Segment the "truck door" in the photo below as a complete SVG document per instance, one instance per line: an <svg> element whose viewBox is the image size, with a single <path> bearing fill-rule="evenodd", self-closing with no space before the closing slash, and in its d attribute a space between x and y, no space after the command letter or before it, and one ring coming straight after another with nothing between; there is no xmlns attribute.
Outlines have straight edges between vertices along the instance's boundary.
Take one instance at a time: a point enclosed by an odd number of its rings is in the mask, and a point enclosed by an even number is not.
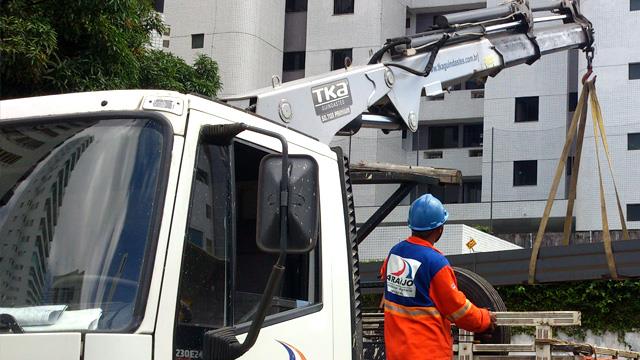
<svg viewBox="0 0 640 360"><path fill-rule="evenodd" d="M203 334L208 330L232 327L241 343L255 314L276 256L262 252L256 247L256 207L258 172L261 160L265 155L279 151L279 143L273 139L247 131L243 132L228 145L213 145L199 142L199 130L203 125L226 122L208 114L192 111L190 115L167 261L156 335L156 359L197 359L202 357ZM281 288L274 300L256 345L244 355L242 359L327 359L333 356L331 325L332 319L331 307L322 303L331 290L323 287L323 275L329 273L330 264L325 265L320 262L324 244L319 240L316 249L308 254L288 256ZM317 155L290 143L290 153ZM243 116L250 117L242 112L233 111Z"/></svg>

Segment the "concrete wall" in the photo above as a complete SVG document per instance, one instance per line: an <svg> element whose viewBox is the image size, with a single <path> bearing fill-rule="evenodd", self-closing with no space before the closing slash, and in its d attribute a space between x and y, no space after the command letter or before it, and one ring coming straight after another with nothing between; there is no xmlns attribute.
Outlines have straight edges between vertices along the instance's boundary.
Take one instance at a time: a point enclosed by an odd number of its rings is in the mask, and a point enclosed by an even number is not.
<svg viewBox="0 0 640 360"><path fill-rule="evenodd" d="M483 183L483 201L487 201L490 195L491 167L491 128L495 128L493 161L494 169L494 200L531 200L544 199L548 195L554 170L562 150L566 133L568 56L566 52L544 57L531 66L522 66L508 69L487 82L485 92L484 127L483 178L488 180ZM538 160L537 185L529 186L513 186L513 162L520 160ZM515 122L515 97L539 96L539 120L534 122ZM558 193L564 198L564 180L561 181Z"/></svg>
<svg viewBox="0 0 640 360"><path fill-rule="evenodd" d="M307 52L306 77L331 71L331 49L353 48L353 64L357 65L366 63L370 53L379 49L387 38L405 35L406 2L399 0L371 0L366 2L355 1L354 14L333 15L333 1L309 1L308 6L307 29Z"/></svg>
<svg viewBox="0 0 640 360"><path fill-rule="evenodd" d="M474 252L481 252L520 249L520 247L491 235L462 224L454 224L450 225L446 225L441 239L436 243L436 247L446 255L463 254L472 252L465 244L473 238L477 243L474 248ZM361 261L376 261L383 260L394 245L403 240L410 235L410 231L406 225L402 226L380 227L373 231L369 236L359 247L359 255Z"/></svg>
<svg viewBox="0 0 640 360"><path fill-rule="evenodd" d="M330 146L340 146L347 156L351 155L350 162L355 164L360 161L376 162L378 151L377 140L379 131L374 129L363 129L350 139L347 137L336 137ZM375 186L366 185L356 185L353 187L354 199L354 203L356 207L367 206L375 206L381 204L376 201L376 190ZM349 148L353 149L350 154Z"/></svg>
<svg viewBox="0 0 640 360"><path fill-rule="evenodd" d="M198 0L186 2L175 0L166 0L165 5L165 21L171 28L171 38L169 51L191 62L199 52L208 55L218 61L223 88L221 95L235 94L271 85L271 75L282 75L282 57L284 38L284 0L251 0L245 1L223 0ZM191 35L204 33L204 49L191 49Z"/></svg>
<svg viewBox="0 0 640 360"><path fill-rule="evenodd" d="M333 1L308 1L307 42L306 76L311 76L331 71L331 49L353 48L353 64L363 64L368 57L369 50L374 50L380 46L381 10L381 4L379 0L365 3L355 1L353 14L333 15Z"/></svg>
<svg viewBox="0 0 640 360"><path fill-rule="evenodd" d="M499 202L493 203L493 208L491 211L491 204L486 202L479 203L459 204L444 204L449 213L449 223L457 222L482 223L478 220L488 220L492 210L494 220L499 220L518 219L522 221L531 220L537 220L543 212L545 205L545 201L516 201L512 202ZM406 223L409 205L396 207L386 218L384 222L393 223ZM367 206L359 205L356 210L356 218L358 223L362 223L374 213L378 206ZM553 218L563 218L566 212L567 200L559 200L555 202L550 215ZM355 192L354 197L356 204L359 202Z"/></svg>
<svg viewBox="0 0 640 360"><path fill-rule="evenodd" d="M454 168L461 171L463 177L474 176L482 176L482 157L469 157L469 151L473 149L482 149L482 147L467 147L465 148L442 149L434 150L419 150L419 165L442 168ZM425 159L424 154L432 151L442 151L442 159ZM412 164L416 164L416 151L407 152L406 162Z"/></svg>
<svg viewBox="0 0 640 360"><path fill-rule="evenodd" d="M472 98L472 93L476 94L483 90L458 90L444 94L444 100L429 100L423 96L420 105L420 121L461 119L476 118L484 118L484 98Z"/></svg>

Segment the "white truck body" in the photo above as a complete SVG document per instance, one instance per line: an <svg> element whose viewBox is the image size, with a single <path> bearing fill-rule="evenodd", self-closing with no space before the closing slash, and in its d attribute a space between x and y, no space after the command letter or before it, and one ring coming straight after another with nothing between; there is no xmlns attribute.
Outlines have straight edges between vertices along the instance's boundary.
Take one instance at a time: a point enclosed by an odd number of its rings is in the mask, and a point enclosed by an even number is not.
<svg viewBox="0 0 640 360"><path fill-rule="evenodd" d="M327 146L303 135L223 104L173 92L142 91L116 91L61 95L6 101L2 102L2 118L20 119L73 114L88 114L107 111L117 112L141 111L146 99L169 98L184 105L175 113L155 110L169 121L173 129L173 145L157 249L144 316L138 328L131 334L83 334L79 332L8 334L0 336L0 358L5 359L153 359L200 358L201 353L192 349L174 349L173 344L178 286L182 256L199 129L204 124L220 124L240 122L280 132L286 137L290 145L290 153L311 155L319 164L321 189L322 301L312 313L278 322L263 329L257 343L242 359L261 359L265 357L287 359L289 353L278 341L293 345L307 358L346 358L351 352L350 329L350 295L344 222L343 207L342 198L334 195L341 193L336 156ZM274 151L280 151L280 143L260 134L245 132L239 138ZM102 101L107 101L107 106L101 106Z"/></svg>

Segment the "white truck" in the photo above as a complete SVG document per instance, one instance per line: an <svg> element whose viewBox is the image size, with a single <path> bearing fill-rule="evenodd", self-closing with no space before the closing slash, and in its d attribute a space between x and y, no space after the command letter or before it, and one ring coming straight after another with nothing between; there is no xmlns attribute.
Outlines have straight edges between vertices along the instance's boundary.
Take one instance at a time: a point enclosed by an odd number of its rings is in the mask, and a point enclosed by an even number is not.
<svg viewBox="0 0 640 360"><path fill-rule="evenodd" d="M471 79L485 79L508 67L533 62L544 54L571 49L583 49L592 58L593 28L573 0L551 0L532 9L527 0L514 0L498 7L442 16L430 32L389 40L369 63L287 83L221 101L167 91L143 90L90 92L0 101L0 359L100 360L131 359L361 359L363 354L356 228L348 165L342 153L327 146L335 135L368 126L385 130L417 129L421 96L437 96L454 84Z"/></svg>

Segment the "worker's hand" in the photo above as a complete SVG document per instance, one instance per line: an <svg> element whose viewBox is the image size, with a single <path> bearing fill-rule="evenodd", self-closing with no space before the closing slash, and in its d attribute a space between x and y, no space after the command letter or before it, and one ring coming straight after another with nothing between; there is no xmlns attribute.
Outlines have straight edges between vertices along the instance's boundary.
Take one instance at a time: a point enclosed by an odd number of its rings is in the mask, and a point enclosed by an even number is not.
<svg viewBox="0 0 640 360"><path fill-rule="evenodd" d="M497 326L497 319L496 314L490 311L489 313L490 319L490 325L488 331L494 331Z"/></svg>

